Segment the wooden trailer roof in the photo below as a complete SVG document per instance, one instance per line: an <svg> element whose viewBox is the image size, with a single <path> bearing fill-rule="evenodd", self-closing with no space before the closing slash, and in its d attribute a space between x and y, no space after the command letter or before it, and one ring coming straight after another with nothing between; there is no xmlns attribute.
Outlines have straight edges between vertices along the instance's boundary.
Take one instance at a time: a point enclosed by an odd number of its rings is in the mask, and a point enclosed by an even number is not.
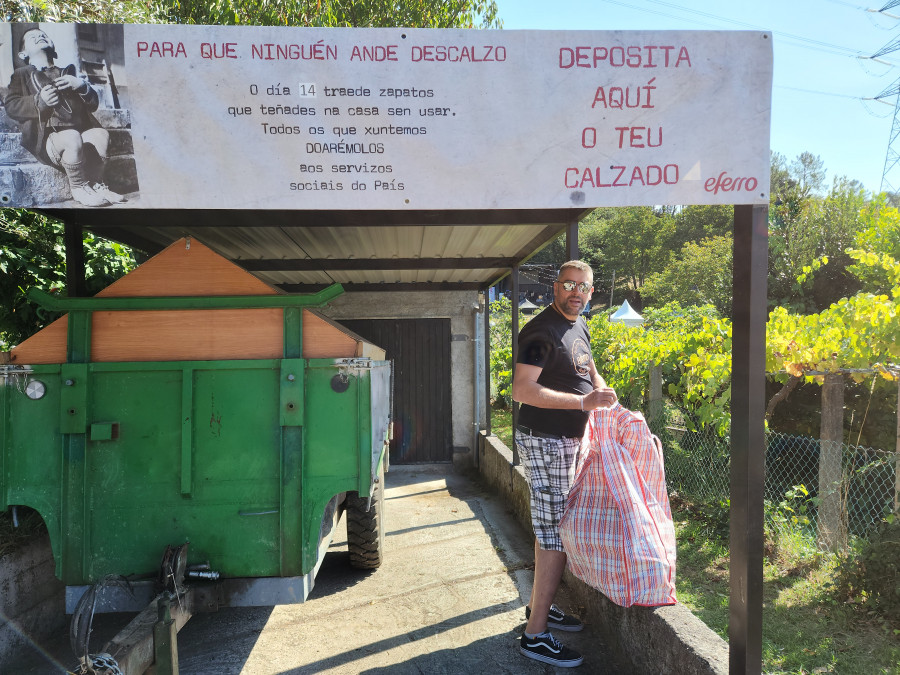
<svg viewBox="0 0 900 675"><path fill-rule="evenodd" d="M91 322L91 360L95 362L135 361L170 361L283 358L285 314L281 308L234 308L230 309L194 309L94 311ZM247 296L280 295L279 291L218 255L195 238L180 238L141 265L97 294L96 298L115 298ZM302 309L302 357L307 358L342 358L367 356L379 360L385 359L385 351L311 308ZM65 363L67 359L68 315L64 315L11 350L9 360L15 365Z"/></svg>
<svg viewBox="0 0 900 675"><path fill-rule="evenodd" d="M309 293L339 282L347 291L384 290L484 290L508 275L512 267L528 259L591 211L583 209L558 209L419 211L144 210L110 207L101 209L44 209L48 215L153 255L183 236L194 236L218 253L268 284L292 293Z"/></svg>

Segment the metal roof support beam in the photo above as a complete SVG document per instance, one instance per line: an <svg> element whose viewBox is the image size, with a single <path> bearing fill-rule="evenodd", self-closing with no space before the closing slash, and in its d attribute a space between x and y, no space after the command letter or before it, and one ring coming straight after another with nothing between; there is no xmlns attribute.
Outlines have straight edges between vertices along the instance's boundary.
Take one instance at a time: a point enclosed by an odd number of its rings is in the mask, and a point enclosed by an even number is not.
<svg viewBox="0 0 900 675"><path fill-rule="evenodd" d="M511 323L512 355L511 384L510 391L512 391L512 387L518 355L519 323L519 267L517 265L512 268L511 275L512 314ZM519 405L514 399L512 403L513 465L517 467L520 463L518 451L515 441L515 431L518 425Z"/></svg>
<svg viewBox="0 0 900 675"><path fill-rule="evenodd" d="M580 255L578 241L578 233L579 225L578 220L568 223L566 230L566 236L565 247L567 256L567 260L576 260L580 258Z"/></svg>
<svg viewBox="0 0 900 675"><path fill-rule="evenodd" d="M484 342L483 347L485 386L485 405L486 415L485 428L487 436L492 434L491 411L491 364L490 360L491 342L490 317L491 310L490 305L490 289L485 289L483 294L485 302L484 321ZM897 424L900 425L900 419ZM478 456L476 452L476 460Z"/></svg>
<svg viewBox="0 0 900 675"><path fill-rule="evenodd" d="M494 257L488 258L448 258L388 258L384 259L366 258L335 259L331 258L283 259L238 259L232 261L249 271L253 272L260 271L282 272L293 271L349 271L394 270L478 269L507 268L516 262L513 258Z"/></svg>
<svg viewBox="0 0 900 675"><path fill-rule="evenodd" d="M83 234L81 226L66 222L64 226L64 236L66 263L66 282L68 297L83 297L87 295L86 284L86 277L83 247Z"/></svg>
<svg viewBox="0 0 900 675"><path fill-rule="evenodd" d="M368 283L342 282L341 285L345 292L394 292L417 291L482 291L482 284L475 282L377 282ZM276 286L287 293L316 293L328 287L330 284L281 283Z"/></svg>
<svg viewBox="0 0 900 675"><path fill-rule="evenodd" d="M763 547L763 498L765 463L765 352L767 301L767 238L768 206L735 205L734 212L733 329L732 356L732 390L730 510L730 578L729 671L732 675L759 675L762 665Z"/></svg>

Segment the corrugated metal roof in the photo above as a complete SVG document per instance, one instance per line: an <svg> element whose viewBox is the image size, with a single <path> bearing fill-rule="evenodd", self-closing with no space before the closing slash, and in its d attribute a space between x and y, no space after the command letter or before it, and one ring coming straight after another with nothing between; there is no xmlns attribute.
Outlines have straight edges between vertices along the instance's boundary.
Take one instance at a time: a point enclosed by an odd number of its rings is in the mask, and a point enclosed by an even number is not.
<svg viewBox="0 0 900 675"><path fill-rule="evenodd" d="M513 265L522 263L587 213L577 209L389 212L367 211L213 211L112 209L63 209L47 212L52 216L153 255L179 237L190 235L267 282L293 292L338 282L358 290L376 287L380 290L407 290L418 288L486 288L505 276Z"/></svg>

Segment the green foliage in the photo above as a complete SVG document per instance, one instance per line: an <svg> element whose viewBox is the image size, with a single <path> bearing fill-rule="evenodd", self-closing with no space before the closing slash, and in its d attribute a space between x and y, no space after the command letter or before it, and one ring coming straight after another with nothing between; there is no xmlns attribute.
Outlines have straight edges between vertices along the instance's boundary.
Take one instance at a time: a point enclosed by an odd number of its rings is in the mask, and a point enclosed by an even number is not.
<svg viewBox="0 0 900 675"><path fill-rule="evenodd" d="M793 314L781 306L771 312L767 328L767 352L766 369L784 383L791 376L801 376L807 371L836 372L842 369L875 369L887 379L893 378L886 366L900 361L900 299L860 292L851 298L842 300L820 313L808 315ZM867 377L862 373L855 373L850 376L858 382ZM816 381L822 382L824 376L817 376Z"/></svg>
<svg viewBox="0 0 900 675"><path fill-rule="evenodd" d="M893 631L895 635L900 635L900 519L895 515L891 515L883 521L873 533L853 550L842 563L836 589L841 600L863 603L869 610L877 613L894 624Z"/></svg>
<svg viewBox="0 0 900 675"><path fill-rule="evenodd" d="M674 228L674 222L668 214L649 207L627 207L612 209L599 209L586 219L586 223L591 222L597 229L596 234L602 242L602 251L594 250L593 259L601 258L603 272L615 270L617 277L624 278L632 289L640 289L648 275L661 268L669 256L664 244ZM595 268L595 276L600 276ZM594 260L587 260L592 265Z"/></svg>
<svg viewBox="0 0 900 675"><path fill-rule="evenodd" d="M32 334L55 318L55 314L47 313L27 300L26 293L32 287L52 293L65 293L66 272L65 267L64 229L62 224L45 216L22 209L2 209L0 213L0 349L6 350ZM91 296L135 267L135 260L129 248L86 234L83 243L87 292Z"/></svg>
<svg viewBox="0 0 900 675"><path fill-rule="evenodd" d="M502 296L498 299L490 303L490 364L492 405L497 408L511 408L512 403L511 392L511 386L513 366L512 359L512 304L509 298ZM520 314L520 330L530 317Z"/></svg>
<svg viewBox="0 0 900 675"><path fill-rule="evenodd" d="M645 301L660 305L674 301L684 305L697 305L712 304L722 316L731 316L733 275L733 244L731 236L714 236L698 242L687 242L663 271L650 275L641 291Z"/></svg>
<svg viewBox="0 0 900 675"><path fill-rule="evenodd" d="M162 0L148 0L141 2L117 0L31 0L2 0L2 10L6 21L41 22L125 23L163 23L165 11Z"/></svg>
<svg viewBox="0 0 900 675"><path fill-rule="evenodd" d="M821 190L825 183L826 173L823 160L809 152L802 152L791 164L791 174L796 177L797 182L802 194L808 196Z"/></svg>
<svg viewBox="0 0 900 675"><path fill-rule="evenodd" d="M900 259L900 210L884 203L883 198L863 208L861 215L862 227L856 234L849 254L858 262L849 268L860 280L864 290L878 294L891 294L897 299L900 286L900 268L897 264Z"/></svg>
<svg viewBox="0 0 900 675"><path fill-rule="evenodd" d="M731 327L729 320L719 318L713 307L683 307L677 303L671 303L658 310L647 310L643 327L629 327L610 322L605 315L593 316L589 323L595 362L609 385L615 389L622 400L645 401L650 369L655 363L662 366L664 388L676 405L689 413L684 422L690 430L714 430L720 437L727 433L730 422Z"/></svg>
<svg viewBox="0 0 900 675"><path fill-rule="evenodd" d="M766 506L766 519L772 521L783 529L789 527L802 528L810 526L810 509L818 504L818 498L812 497L804 484L798 484L786 491L782 500L776 504L769 502Z"/></svg>
<svg viewBox="0 0 900 675"><path fill-rule="evenodd" d="M847 268L853 263L846 253L862 223L861 219L866 205L866 192L858 182L843 177L835 179L829 192L823 197L817 195L824 183L824 173L817 158L805 152L789 166L782 155L772 153L769 243L769 297L771 306L783 306L794 312L815 312L826 308L841 298L854 294L860 289L859 282ZM804 270L823 258L831 259L829 264L807 278L807 283L796 283Z"/></svg>
<svg viewBox="0 0 900 675"><path fill-rule="evenodd" d="M169 12L168 17L172 22L194 24L335 27L392 27L396 26L442 28L498 28L502 26L495 0L403 0L392 2L380 0L290 0L283 2L253 2L246 0L163 0Z"/></svg>
<svg viewBox="0 0 900 675"><path fill-rule="evenodd" d="M283 2L247 0L84 0L76 2L63 0L3 0L2 6L6 21L54 22L139 23L182 23L187 24L334 27L388 27L397 26L447 28L502 28L495 0L401 0L397 2L386 2L382 0L287 0Z"/></svg>

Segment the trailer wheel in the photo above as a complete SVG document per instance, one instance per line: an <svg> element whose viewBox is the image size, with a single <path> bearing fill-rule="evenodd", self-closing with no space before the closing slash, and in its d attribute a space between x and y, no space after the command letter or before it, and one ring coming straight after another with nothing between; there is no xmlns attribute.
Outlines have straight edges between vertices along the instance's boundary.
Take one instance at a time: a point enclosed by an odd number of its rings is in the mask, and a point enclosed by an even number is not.
<svg viewBox="0 0 900 675"><path fill-rule="evenodd" d="M383 485L383 473L373 488L371 507L367 512L369 497L361 497L355 492L348 492L346 502L346 516L348 545L351 566L360 569L374 569L379 567L383 562L384 540L383 513L384 508Z"/></svg>

